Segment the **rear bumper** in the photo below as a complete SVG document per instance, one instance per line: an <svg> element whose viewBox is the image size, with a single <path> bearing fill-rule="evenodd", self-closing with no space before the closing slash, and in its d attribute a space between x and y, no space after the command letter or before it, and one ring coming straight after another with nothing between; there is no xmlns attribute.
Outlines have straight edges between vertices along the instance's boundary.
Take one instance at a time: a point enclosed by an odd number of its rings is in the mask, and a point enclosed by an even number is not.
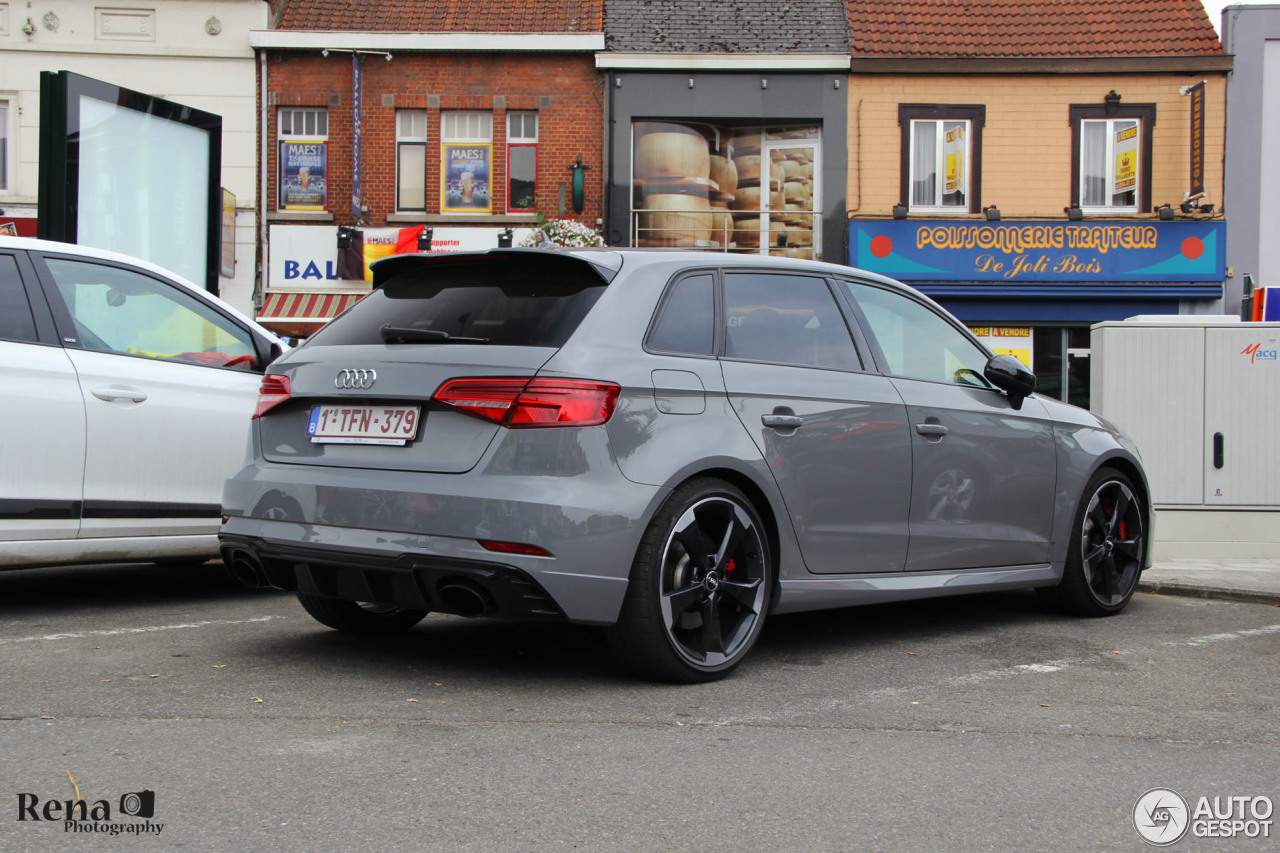
<svg viewBox="0 0 1280 853"><path fill-rule="evenodd" d="M512 619L566 620L566 614L533 577L519 568L501 564L410 553L364 552L349 548L331 548L273 542L259 537L226 534L221 537L223 561L234 578L250 586L265 587L348 600L469 616L493 616Z"/></svg>
<svg viewBox="0 0 1280 853"><path fill-rule="evenodd" d="M620 610L631 566L645 525L669 490L630 483L612 465L590 468L580 476L564 477L477 473L462 475L258 463L246 467L226 484L223 510L228 519L219 535L228 566L236 559L260 562L265 585L351 600L470 615L465 592L452 601L443 589L454 582L480 588L485 604L482 614L511 618L558 618L580 623L613 624ZM482 547L481 541L538 546L552 556L499 553Z"/></svg>

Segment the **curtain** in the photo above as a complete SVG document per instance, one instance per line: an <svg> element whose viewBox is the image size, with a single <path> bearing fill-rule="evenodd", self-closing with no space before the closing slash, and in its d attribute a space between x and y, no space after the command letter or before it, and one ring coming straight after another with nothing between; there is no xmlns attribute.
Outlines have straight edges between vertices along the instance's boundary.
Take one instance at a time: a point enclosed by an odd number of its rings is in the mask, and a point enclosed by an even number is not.
<svg viewBox="0 0 1280 853"><path fill-rule="evenodd" d="M937 196L938 123L934 121L916 121L912 123L913 143L913 151L911 167L912 183L911 205L916 206L933 206L939 203Z"/></svg>

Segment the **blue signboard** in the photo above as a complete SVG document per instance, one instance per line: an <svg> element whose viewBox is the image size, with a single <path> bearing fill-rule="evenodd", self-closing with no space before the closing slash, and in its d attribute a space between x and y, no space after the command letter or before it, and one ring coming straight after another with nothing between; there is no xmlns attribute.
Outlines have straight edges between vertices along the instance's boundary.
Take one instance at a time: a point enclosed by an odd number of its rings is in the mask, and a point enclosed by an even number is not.
<svg viewBox="0 0 1280 853"><path fill-rule="evenodd" d="M1128 283L1153 282L1222 282L1225 277L1225 222L1171 221L1048 222L1044 221L981 222L948 220L854 220L849 223L849 265L905 281L1031 283L1055 282Z"/></svg>

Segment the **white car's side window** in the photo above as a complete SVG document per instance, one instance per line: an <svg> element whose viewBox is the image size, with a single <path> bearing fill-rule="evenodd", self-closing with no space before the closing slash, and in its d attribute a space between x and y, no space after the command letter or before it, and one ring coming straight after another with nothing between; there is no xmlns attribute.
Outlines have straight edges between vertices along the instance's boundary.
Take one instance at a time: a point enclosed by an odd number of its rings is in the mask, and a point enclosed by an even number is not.
<svg viewBox="0 0 1280 853"><path fill-rule="evenodd" d="M52 258L45 259L75 325L82 345L88 349L218 367L254 368L256 358L252 336L197 299L164 282L130 270L93 263Z"/></svg>
<svg viewBox="0 0 1280 853"><path fill-rule="evenodd" d="M35 325L30 306L15 259L10 255L0 255L0 340L33 342L38 339Z"/></svg>

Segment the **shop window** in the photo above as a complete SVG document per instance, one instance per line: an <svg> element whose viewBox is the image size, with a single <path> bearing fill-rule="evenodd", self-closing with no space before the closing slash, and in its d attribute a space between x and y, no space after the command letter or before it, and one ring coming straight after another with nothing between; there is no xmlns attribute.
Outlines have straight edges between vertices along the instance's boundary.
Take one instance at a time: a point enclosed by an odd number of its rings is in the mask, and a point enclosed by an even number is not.
<svg viewBox="0 0 1280 853"><path fill-rule="evenodd" d="M920 213L974 213L980 210L981 146L982 129L985 122L985 107L980 105L937 105L903 104L898 106L902 137L901 197L911 212Z"/></svg>
<svg viewBox="0 0 1280 853"><path fill-rule="evenodd" d="M632 234L635 246L703 249L804 258L819 258L822 216L821 191L821 128L817 125L728 127L709 122L648 120L632 124Z"/></svg>
<svg viewBox="0 0 1280 853"><path fill-rule="evenodd" d="M409 109L396 111L396 210L401 211L426 211L426 155L427 111L418 109Z"/></svg>
<svg viewBox="0 0 1280 853"><path fill-rule="evenodd" d="M282 211L324 211L327 205L327 110L314 108L281 108L278 113L278 209Z"/></svg>
<svg viewBox="0 0 1280 853"><path fill-rule="evenodd" d="M480 111L441 111L442 172L442 213L493 213L491 189L492 169L492 113Z"/></svg>
<svg viewBox="0 0 1280 853"><path fill-rule="evenodd" d="M1072 189L1071 204L1087 213L1101 214L1151 212L1152 131L1155 121L1155 104L1120 104L1117 97L1114 103L1073 105L1069 108L1073 139Z"/></svg>
<svg viewBox="0 0 1280 853"><path fill-rule="evenodd" d="M536 212L536 191L538 124L538 114L534 112L509 112L507 116L507 155L508 185L507 206L508 212Z"/></svg>

